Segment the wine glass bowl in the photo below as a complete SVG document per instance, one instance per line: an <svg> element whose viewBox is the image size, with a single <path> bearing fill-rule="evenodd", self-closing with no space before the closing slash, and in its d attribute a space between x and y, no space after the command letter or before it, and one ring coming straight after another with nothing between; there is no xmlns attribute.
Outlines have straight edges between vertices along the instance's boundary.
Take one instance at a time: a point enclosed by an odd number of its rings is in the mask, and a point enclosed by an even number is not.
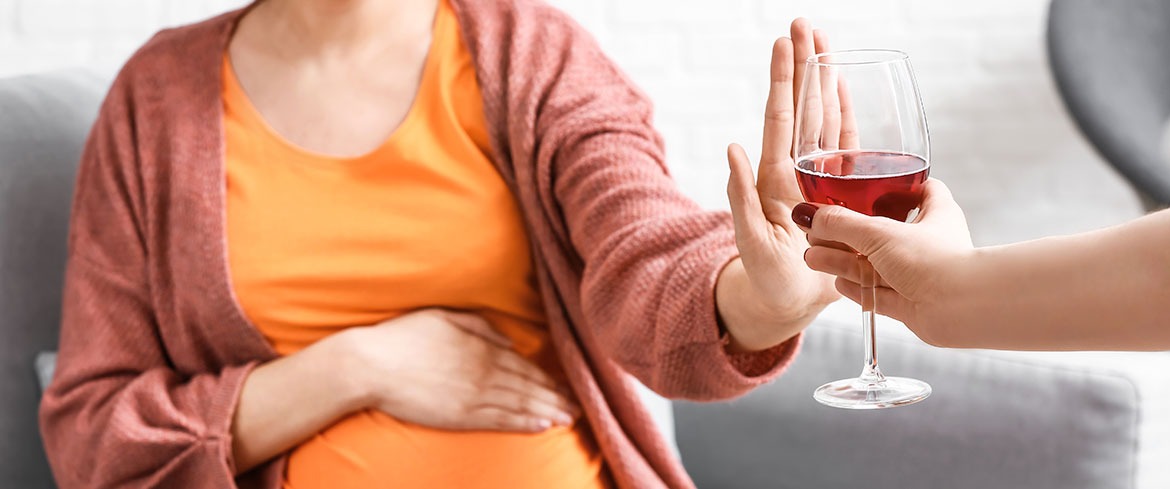
<svg viewBox="0 0 1170 489"><path fill-rule="evenodd" d="M905 222L912 212L920 206L923 196L923 187L929 175L929 166L925 160L917 155L901 153L854 150L840 150L797 160L797 179L806 201L818 203L844 206L858 212L873 216L880 216Z"/></svg>
<svg viewBox="0 0 1170 489"><path fill-rule="evenodd" d="M909 57L903 52L891 50L852 50L813 55L806 61L796 108L794 158L797 181L807 202L843 206L864 214L904 221L914 218L922 201L924 186L929 174L929 138L925 115ZM914 379L884 376L877 363L875 274L866 257L858 254L861 284L864 361L859 377L832 382L819 387L813 395L817 401L833 407L855 409L878 409L912 404L927 398L931 392L930 384Z"/></svg>

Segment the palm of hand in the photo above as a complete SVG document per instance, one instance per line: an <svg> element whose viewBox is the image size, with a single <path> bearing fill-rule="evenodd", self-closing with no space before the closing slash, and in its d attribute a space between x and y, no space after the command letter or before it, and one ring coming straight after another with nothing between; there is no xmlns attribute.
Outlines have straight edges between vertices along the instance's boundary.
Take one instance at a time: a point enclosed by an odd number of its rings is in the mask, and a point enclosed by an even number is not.
<svg viewBox="0 0 1170 489"><path fill-rule="evenodd" d="M794 94L800 93L799 83L804 65L797 65L793 59L804 60L815 51L827 50L827 44L819 34L814 34L804 19L797 19L792 25L792 39L781 38L774 44L771 63L771 82L765 115L762 151L759 166L759 179L755 181L748 157L740 146L732 144L728 149L731 177L728 186L728 194L735 220L736 240L744 266L758 300L772 310L784 311L796 304L822 305L838 299L831 276L810 270L803 262L803 253L809 247L803 232L791 219L792 208L804 199L797 184L792 156L795 113ZM824 119L838 121L835 127L840 129L841 109L836 97L826 97L823 109L829 115Z"/></svg>

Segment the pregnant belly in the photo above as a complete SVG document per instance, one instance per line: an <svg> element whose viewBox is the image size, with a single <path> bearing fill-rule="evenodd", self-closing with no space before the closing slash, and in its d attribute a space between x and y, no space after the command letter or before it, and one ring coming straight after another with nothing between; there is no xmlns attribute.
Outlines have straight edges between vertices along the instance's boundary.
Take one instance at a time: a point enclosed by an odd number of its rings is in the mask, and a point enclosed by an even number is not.
<svg viewBox="0 0 1170 489"><path fill-rule="evenodd" d="M536 434L489 432L456 432L431 429L399 421L378 411L365 411L348 417L299 446L290 454L284 489L413 488L551 488L607 488L600 455L586 422L582 419L573 426L555 428Z"/></svg>

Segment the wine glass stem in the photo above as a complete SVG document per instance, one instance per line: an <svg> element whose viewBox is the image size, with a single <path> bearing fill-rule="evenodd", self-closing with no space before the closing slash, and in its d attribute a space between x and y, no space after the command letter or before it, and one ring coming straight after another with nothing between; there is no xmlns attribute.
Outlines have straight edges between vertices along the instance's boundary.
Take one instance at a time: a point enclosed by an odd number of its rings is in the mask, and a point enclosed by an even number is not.
<svg viewBox="0 0 1170 489"><path fill-rule="evenodd" d="M875 335L876 331L876 289L876 279L873 267L865 256L858 254L858 262L860 271L862 318L865 362L861 373L859 377L862 382L874 384L884 382L885 378L882 374L878 365Z"/></svg>

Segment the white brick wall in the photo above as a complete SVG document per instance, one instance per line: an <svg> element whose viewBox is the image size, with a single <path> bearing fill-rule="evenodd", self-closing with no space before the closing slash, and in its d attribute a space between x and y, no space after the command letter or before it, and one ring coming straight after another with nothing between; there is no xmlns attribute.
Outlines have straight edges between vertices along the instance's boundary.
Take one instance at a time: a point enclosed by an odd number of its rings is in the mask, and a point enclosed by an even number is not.
<svg viewBox="0 0 1170 489"><path fill-rule="evenodd" d="M934 175L947 181L967 210L978 241L988 243L1022 239L1049 233L1078 231L1115 223L1140 213L1132 191L1086 146L1065 115L1047 71L1042 42L1047 0L982 0L974 3L931 0L553 0L593 32L611 55L656 99L659 125L667 139L670 160L682 187L707 207L724 207L725 145L733 140L744 144L753 154L757 151L771 39L784 34L793 15L807 16L831 34L835 48L888 47L909 51L918 71L932 130ZM0 77L78 65L111 74L137 46L160 27L193 21L247 3L242 0L0 0Z"/></svg>

